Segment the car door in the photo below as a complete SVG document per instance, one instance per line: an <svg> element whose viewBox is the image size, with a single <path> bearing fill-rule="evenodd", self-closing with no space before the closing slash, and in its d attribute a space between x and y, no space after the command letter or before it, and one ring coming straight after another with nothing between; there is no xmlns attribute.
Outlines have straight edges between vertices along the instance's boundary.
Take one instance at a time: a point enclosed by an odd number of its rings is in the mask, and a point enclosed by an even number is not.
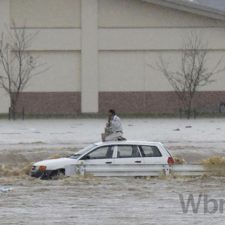
<svg viewBox="0 0 225 225"><path fill-rule="evenodd" d="M133 145L117 145L116 148L116 157L114 163L117 164L142 164L143 162L143 158L141 156L140 151L138 147L139 146Z"/></svg>
<svg viewBox="0 0 225 225"><path fill-rule="evenodd" d="M98 147L90 152L84 155L80 160L82 160L84 164L112 164L114 161L113 156L114 150L114 146L110 145L106 145L108 146L104 146Z"/></svg>
<svg viewBox="0 0 225 225"><path fill-rule="evenodd" d="M166 162L164 157L163 157L161 152L160 151L157 146L151 145L140 145L139 148L143 157L143 160L145 164L164 164Z"/></svg>

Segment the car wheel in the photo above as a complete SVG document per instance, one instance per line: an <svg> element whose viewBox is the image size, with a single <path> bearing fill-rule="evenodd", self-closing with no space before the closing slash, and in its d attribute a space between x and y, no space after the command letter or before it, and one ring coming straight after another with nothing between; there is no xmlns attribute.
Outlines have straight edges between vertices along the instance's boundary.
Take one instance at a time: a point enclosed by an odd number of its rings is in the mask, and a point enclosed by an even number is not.
<svg viewBox="0 0 225 225"><path fill-rule="evenodd" d="M50 174L48 173L43 172L39 177L41 180L49 180L50 178Z"/></svg>
<svg viewBox="0 0 225 225"><path fill-rule="evenodd" d="M50 179L55 180L62 178L65 176L65 170L64 169L61 169L53 171L50 175Z"/></svg>

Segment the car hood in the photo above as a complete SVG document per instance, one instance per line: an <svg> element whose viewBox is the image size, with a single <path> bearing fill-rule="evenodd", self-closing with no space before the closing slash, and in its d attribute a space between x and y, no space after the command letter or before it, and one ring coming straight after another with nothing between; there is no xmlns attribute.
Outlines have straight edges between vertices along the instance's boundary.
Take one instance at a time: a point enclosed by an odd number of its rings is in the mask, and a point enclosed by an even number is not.
<svg viewBox="0 0 225 225"><path fill-rule="evenodd" d="M57 159L54 159L46 160L35 163L34 162L34 166L38 166L36 167L42 166L46 166L47 168L45 169L49 170L53 170L66 168L65 167L65 166L73 164L75 164L79 161L77 159L65 158L61 158Z"/></svg>

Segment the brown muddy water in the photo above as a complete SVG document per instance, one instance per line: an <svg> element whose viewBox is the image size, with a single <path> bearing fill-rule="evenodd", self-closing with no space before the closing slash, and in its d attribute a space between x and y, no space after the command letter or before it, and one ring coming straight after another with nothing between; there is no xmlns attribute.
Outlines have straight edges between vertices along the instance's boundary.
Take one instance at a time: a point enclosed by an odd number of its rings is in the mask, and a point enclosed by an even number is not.
<svg viewBox="0 0 225 225"><path fill-rule="evenodd" d="M10 188L8 192L0 192L0 225L25 225L54 224L115 225L174 224L224 224L225 214L225 206L224 212L217 209L214 213L215 208L211 201L208 206L209 210L204 212L205 203L200 201L198 212L194 213L190 207L187 213L183 212L179 196L181 193L184 199L188 198L189 194L193 194L195 202L197 203L199 194L205 194L210 199L214 199L218 204L221 199L225 199L225 178L221 177L212 177L184 178L180 177L174 178L114 178L78 177L77 176L58 180L44 181L37 179L31 178L27 175L32 161L36 161L45 158L71 154L75 149L47 150L40 149L22 151L18 150L10 150L10 154L1 151L0 156L1 165L0 170L0 187Z"/></svg>
<svg viewBox="0 0 225 225"><path fill-rule="evenodd" d="M0 124L0 225L71 225L161 225L181 225L198 225L225 224L225 181L225 177L206 176L194 178L175 177L160 178L113 178L73 177L57 180L45 181L31 178L27 175L32 163L39 160L71 154L79 148L99 140L105 120L97 119L84 119L80 120L31 120L10 122L2 120ZM177 119L124 119L123 124L127 139L159 141L165 144L172 154L180 158L184 158L186 162L197 162L213 156L225 156L225 118L218 119L181 120ZM181 195L185 203L192 196L194 200L194 206L198 205L198 210L193 212L190 204L187 213L180 200Z"/></svg>

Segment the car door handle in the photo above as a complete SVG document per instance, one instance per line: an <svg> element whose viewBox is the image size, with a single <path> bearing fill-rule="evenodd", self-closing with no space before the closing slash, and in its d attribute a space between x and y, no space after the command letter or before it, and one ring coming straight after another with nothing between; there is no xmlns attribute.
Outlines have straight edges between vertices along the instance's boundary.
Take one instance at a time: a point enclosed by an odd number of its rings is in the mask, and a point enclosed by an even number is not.
<svg viewBox="0 0 225 225"><path fill-rule="evenodd" d="M135 161L135 163L142 163L142 161Z"/></svg>
<svg viewBox="0 0 225 225"><path fill-rule="evenodd" d="M112 162L110 161L106 162L104 163L106 164L112 164Z"/></svg>

